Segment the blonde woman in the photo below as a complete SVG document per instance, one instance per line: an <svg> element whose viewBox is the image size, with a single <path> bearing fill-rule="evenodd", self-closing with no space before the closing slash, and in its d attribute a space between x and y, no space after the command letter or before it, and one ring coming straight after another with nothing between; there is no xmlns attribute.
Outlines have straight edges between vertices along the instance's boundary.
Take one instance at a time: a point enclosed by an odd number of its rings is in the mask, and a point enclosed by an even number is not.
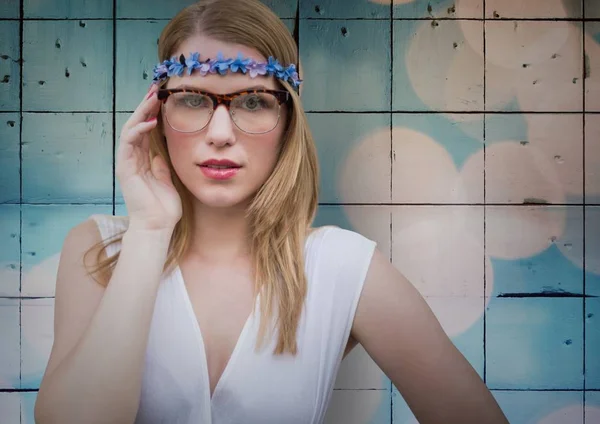
<svg viewBox="0 0 600 424"><path fill-rule="evenodd" d="M506 419L477 373L451 343L422 297L376 248L374 242L357 233L335 227L311 228L318 198L318 171L315 147L297 91L301 82L295 68L296 45L282 22L257 0L206 0L183 9L163 30L158 45L159 64L155 68L153 86L122 128L115 166L128 211L128 217L94 216L72 229L65 239L57 277L55 312L55 339L35 407L36 423L87 423L278 424L323 423L340 361L359 342L397 387L421 423L506 423Z"/></svg>

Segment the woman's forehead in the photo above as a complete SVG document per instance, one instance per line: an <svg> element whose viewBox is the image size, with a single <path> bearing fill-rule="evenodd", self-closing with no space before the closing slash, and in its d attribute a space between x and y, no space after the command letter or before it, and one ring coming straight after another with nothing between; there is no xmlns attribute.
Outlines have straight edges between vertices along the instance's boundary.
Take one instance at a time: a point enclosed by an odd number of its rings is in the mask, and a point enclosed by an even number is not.
<svg viewBox="0 0 600 424"><path fill-rule="evenodd" d="M266 62L267 59L263 56L255 49L248 46L221 41L204 35L196 35L183 41L174 54L170 55L177 57L182 54L187 57L190 53L199 53L201 62L207 59L215 59L220 51L225 58L235 58L240 54L245 58L252 59L259 62Z"/></svg>

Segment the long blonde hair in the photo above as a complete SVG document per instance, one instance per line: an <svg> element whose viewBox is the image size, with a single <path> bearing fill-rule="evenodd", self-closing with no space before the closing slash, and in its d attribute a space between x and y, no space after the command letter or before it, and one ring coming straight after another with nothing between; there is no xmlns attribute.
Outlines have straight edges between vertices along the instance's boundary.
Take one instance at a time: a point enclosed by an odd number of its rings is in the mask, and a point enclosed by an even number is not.
<svg viewBox="0 0 600 424"><path fill-rule="evenodd" d="M304 242L316 212L318 201L319 180L316 150L299 97L289 83L278 81L291 95L291 107L278 161L271 175L254 196L246 214L251 230L250 247L255 283L255 293L261 293L261 320L257 347L265 341L267 330L274 331L268 324L273 323L279 330L277 344L273 354L297 353L296 333L307 291L307 282L304 270ZM284 65L297 62L297 47L288 29L272 11L258 0L202 0L183 9L169 22L160 35L158 46L159 63L171 57L182 42L190 37L201 34L220 41L244 45L255 49L264 57L273 56ZM178 178L169 159L160 118L159 124L151 133L150 156L161 155L169 166L174 184L182 199L182 217L174 229L163 271L172 270L190 246L190 236L193 227L191 194ZM102 277L99 283L106 287L119 256L102 257L107 245L121 241L122 233L115 238L102 242L96 258L97 265L90 273L99 273ZM273 309L278 302L277 317Z"/></svg>

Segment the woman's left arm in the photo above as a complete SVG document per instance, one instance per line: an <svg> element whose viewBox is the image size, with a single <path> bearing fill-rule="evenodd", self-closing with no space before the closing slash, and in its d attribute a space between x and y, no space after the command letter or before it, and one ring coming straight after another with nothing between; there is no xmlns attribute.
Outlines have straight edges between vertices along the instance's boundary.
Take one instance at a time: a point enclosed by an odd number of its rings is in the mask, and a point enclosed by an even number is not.
<svg viewBox="0 0 600 424"><path fill-rule="evenodd" d="M394 384L420 423L469 424L482 424L509 423L491 393L477 373L448 337L426 302L417 290L389 261L383 254L376 249L368 271L353 323L352 337L358 341Z"/></svg>

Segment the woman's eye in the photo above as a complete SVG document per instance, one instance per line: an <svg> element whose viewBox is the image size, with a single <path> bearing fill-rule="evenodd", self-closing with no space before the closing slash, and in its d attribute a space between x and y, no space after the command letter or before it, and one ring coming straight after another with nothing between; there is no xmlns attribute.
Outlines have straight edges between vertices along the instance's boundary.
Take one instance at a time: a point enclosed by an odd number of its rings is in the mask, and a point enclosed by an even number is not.
<svg viewBox="0 0 600 424"><path fill-rule="evenodd" d="M195 95L189 95L184 97L181 101L185 106L194 108L198 108L204 106L206 106L208 102L205 96Z"/></svg>
<svg viewBox="0 0 600 424"><path fill-rule="evenodd" d="M262 105L262 103L260 97L256 95L249 95L244 99L243 104L244 108L251 110L259 109Z"/></svg>

